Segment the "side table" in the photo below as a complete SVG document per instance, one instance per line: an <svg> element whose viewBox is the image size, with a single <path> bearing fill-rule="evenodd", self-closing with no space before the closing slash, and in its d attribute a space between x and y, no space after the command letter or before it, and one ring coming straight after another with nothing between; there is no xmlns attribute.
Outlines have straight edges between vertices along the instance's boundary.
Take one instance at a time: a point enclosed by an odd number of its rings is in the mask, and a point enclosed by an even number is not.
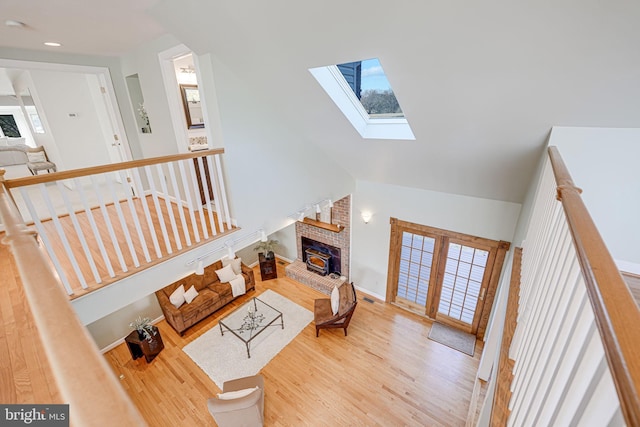
<svg viewBox="0 0 640 427"><path fill-rule="evenodd" d="M137 330L132 331L125 339L125 341L133 359L136 359L143 356L145 357L147 363L151 362L160 352L164 347L161 335L157 327L153 326L153 329L155 333L150 339L140 338Z"/></svg>
<svg viewBox="0 0 640 427"><path fill-rule="evenodd" d="M263 281L277 278L276 260L275 257L269 259L265 257L261 251L259 254L259 260L261 279Z"/></svg>

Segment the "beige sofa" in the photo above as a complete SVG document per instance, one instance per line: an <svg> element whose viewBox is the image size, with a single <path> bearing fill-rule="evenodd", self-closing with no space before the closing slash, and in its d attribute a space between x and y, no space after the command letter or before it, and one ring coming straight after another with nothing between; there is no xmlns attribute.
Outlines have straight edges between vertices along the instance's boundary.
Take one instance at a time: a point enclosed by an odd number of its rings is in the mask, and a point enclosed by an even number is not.
<svg viewBox="0 0 640 427"><path fill-rule="evenodd" d="M204 275L192 274L169 285L155 292L157 298L166 320L181 336L187 329L216 311L234 299L230 283L221 283L215 271L222 268L222 262L218 261L204 269ZM170 296L181 284L186 291L193 285L198 292L198 296L190 303L184 303L177 309L170 301ZM247 292L255 289L255 282L253 270L241 263L242 274L245 280L245 287Z"/></svg>

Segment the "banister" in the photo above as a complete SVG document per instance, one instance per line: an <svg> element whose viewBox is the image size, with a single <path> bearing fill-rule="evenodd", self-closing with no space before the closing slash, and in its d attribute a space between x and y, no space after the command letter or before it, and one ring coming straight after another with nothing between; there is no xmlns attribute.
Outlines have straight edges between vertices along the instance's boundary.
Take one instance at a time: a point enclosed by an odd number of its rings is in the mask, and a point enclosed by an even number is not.
<svg viewBox="0 0 640 427"><path fill-rule="evenodd" d="M136 160L112 164L108 164L71 170L13 179L5 181L5 187L10 188L50 182L102 173L117 171L182 160L212 155L224 154L224 148L217 149L204 150L188 153L156 157Z"/></svg>
<svg viewBox="0 0 640 427"><path fill-rule="evenodd" d="M594 311L595 321L601 337L606 357L617 392L621 409L628 426L640 426L640 312L631 294L595 225L580 195L581 190L575 186L557 148L552 146L547 149L557 184L557 198L561 201L572 237L591 305Z"/></svg>
<svg viewBox="0 0 640 427"><path fill-rule="evenodd" d="M60 285L32 234L22 221L18 210L5 187L4 170L0 170L0 216L5 227L6 236L2 242L9 245L19 272L25 295L33 316L58 388L64 401L68 402L73 425L90 426L112 425L133 426L147 425L117 381L113 372L102 355L98 351L87 331L79 321Z"/></svg>

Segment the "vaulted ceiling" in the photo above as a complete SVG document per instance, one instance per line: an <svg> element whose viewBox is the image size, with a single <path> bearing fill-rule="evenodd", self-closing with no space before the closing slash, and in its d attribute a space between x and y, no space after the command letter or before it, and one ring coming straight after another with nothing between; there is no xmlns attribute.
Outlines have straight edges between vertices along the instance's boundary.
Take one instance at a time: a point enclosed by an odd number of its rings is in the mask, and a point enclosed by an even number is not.
<svg viewBox="0 0 640 427"><path fill-rule="evenodd" d="M45 9L29 7L25 2L0 0L4 17L24 21L30 25L29 37L17 37L16 28L0 28L0 45L38 50L44 36L63 42L62 52L121 55L164 33L171 33L198 54L210 53L248 87L255 97L269 103L273 120L286 120L290 129L312 150L324 150L357 179L521 203L552 126L640 127L640 3L628 1L539 1L535 2L489 1L484 2L401 0L396 2L327 0L313 3L288 0L215 2L193 0L136 2L85 0L81 6L69 0L50 0ZM308 68L370 58L379 57L416 137L415 141L363 140L308 72Z"/></svg>

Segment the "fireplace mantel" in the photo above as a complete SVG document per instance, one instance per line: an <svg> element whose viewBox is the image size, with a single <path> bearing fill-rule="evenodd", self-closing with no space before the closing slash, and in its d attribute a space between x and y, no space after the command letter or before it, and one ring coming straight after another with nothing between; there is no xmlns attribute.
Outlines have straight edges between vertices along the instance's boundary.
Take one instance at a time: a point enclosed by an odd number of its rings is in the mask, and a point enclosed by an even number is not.
<svg viewBox="0 0 640 427"><path fill-rule="evenodd" d="M338 224L331 224L319 221L314 220L310 218L305 217L302 222L323 229L333 232L338 233L345 229L344 228Z"/></svg>

